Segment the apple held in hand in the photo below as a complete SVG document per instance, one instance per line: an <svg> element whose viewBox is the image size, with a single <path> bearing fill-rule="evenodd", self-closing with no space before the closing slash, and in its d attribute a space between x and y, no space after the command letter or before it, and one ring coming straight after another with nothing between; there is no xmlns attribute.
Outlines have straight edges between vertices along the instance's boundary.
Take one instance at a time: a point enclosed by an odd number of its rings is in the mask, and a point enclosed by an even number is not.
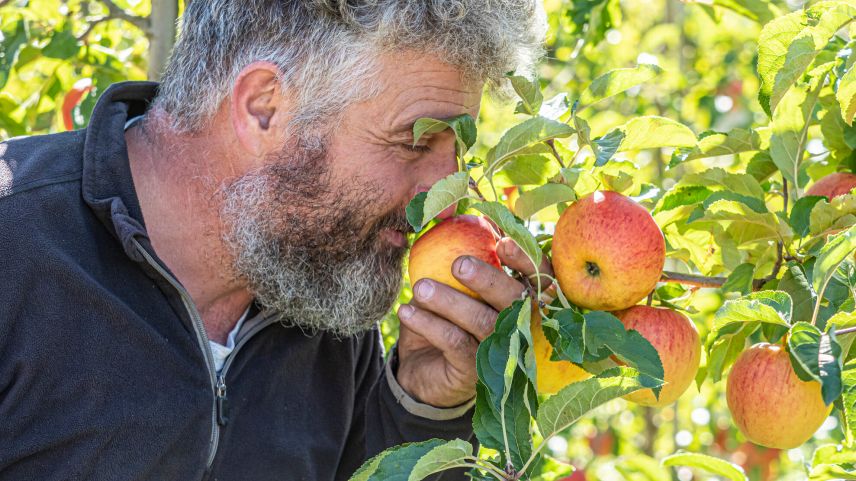
<svg viewBox="0 0 856 481"><path fill-rule="evenodd" d="M428 278L448 285L476 299L481 299L476 293L459 282L452 274L452 264L459 256L469 255L481 260L501 270L501 265L496 250L498 236L489 222L482 217L470 215L461 215L444 220L432 228L414 242L409 255L409 275L412 286L420 279Z"/></svg>
<svg viewBox="0 0 856 481"><path fill-rule="evenodd" d="M542 319L536 307L533 311L531 322L531 331L536 363L537 389L540 394L554 394L571 383L590 378L591 374L569 361L550 361L553 350L552 346L546 338L542 329Z"/></svg>
<svg viewBox="0 0 856 481"><path fill-rule="evenodd" d="M560 287L567 298L577 305L594 310L620 310L634 305L650 293L659 281L665 260L665 241L662 233L649 212L634 201L618 193L609 191L598 191L571 204L560 216L553 238L552 251L552 262Z"/></svg>
<svg viewBox="0 0 856 481"><path fill-rule="evenodd" d="M637 330L658 351L664 370L665 383L658 400L649 388L626 395L625 399L644 406L663 407L676 401L692 383L698 370L700 360L701 346L700 338L695 324L682 313L666 308L659 308L640 305L614 313L627 329Z"/></svg>
<svg viewBox="0 0 856 481"><path fill-rule="evenodd" d="M814 184L806 191L805 195L810 196L822 196L830 200L836 197L850 193L851 189L856 188L856 174L848 173L834 173L824 177Z"/></svg>
<svg viewBox="0 0 856 481"><path fill-rule="evenodd" d="M823 423L831 411L832 406L826 406L823 402L820 383L815 381L807 382L800 380L792 368L788 352L782 346L765 343L759 343L744 351L735 362L728 377L726 392L727 404L737 427L750 441L766 447L784 449L796 448L806 442Z"/></svg>

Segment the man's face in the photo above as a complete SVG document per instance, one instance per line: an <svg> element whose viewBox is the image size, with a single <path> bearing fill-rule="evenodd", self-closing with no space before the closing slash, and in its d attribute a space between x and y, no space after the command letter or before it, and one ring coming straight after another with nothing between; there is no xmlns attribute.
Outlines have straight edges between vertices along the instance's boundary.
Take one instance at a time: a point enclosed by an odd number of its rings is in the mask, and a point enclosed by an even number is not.
<svg viewBox="0 0 856 481"><path fill-rule="evenodd" d="M482 86L465 85L456 69L429 56L396 57L383 60L380 77L385 86L380 95L368 101L349 106L339 125L317 148L302 141L270 156L263 166L224 186L225 200L221 215L227 228L224 237L234 257L235 272L246 281L259 303L283 313L287 323L349 336L371 326L387 312L397 297L402 277L401 263L407 248L405 207L411 198L457 169L454 134L449 130L422 138L413 151L412 124L420 117L446 118L465 113L477 117Z"/></svg>

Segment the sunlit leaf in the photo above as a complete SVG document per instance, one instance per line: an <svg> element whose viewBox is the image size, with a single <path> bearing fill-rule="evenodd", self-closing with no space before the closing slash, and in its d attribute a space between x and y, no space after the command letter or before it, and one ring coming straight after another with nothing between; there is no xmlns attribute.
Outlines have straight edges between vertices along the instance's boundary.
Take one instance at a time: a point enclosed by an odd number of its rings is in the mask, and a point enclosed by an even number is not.
<svg viewBox="0 0 856 481"><path fill-rule="evenodd" d="M533 189L522 193L514 205L514 213L518 216L525 219L530 217L539 211L549 206L562 202L566 202L575 200L576 196L573 189L564 184L548 183Z"/></svg>
<svg viewBox="0 0 856 481"><path fill-rule="evenodd" d="M633 118L619 128L625 135L618 151L629 151L663 147L691 147L696 145L696 135L686 126L668 118L656 116L645 116Z"/></svg>
<svg viewBox="0 0 856 481"><path fill-rule="evenodd" d="M467 195L468 189L469 176L467 172L457 172L435 183L428 191L417 194L406 207L407 220L414 229L418 232L433 218L439 214L445 209Z"/></svg>
<svg viewBox="0 0 856 481"><path fill-rule="evenodd" d="M648 81L662 73L662 69L655 65L645 64L641 64L633 68L622 68L612 70L594 80L581 94L579 112L592 104L613 96L630 88Z"/></svg>
<svg viewBox="0 0 856 481"><path fill-rule="evenodd" d="M759 291L747 295L738 299L726 301L720 309L715 313L713 329L718 331L733 323L761 322L789 327L792 316L793 306L791 298L787 293L779 291Z"/></svg>
<svg viewBox="0 0 856 481"><path fill-rule="evenodd" d="M626 395L641 389L662 387L663 381L639 373L635 370L630 368L613 368L602 373L598 376L570 384L542 403L537 416L537 425L542 436L546 439L565 429L573 424L589 411L609 401Z"/></svg>
<svg viewBox="0 0 856 481"><path fill-rule="evenodd" d="M711 456L703 454L686 452L679 452L663 458L662 463L665 466L686 466L704 470L711 473L733 481L749 481L743 469L739 465Z"/></svg>
<svg viewBox="0 0 856 481"><path fill-rule="evenodd" d="M542 252L536 240L529 230L515 219L513 215L506 206L498 202L483 202L471 206L486 215L499 226L505 234L517 243L535 266L540 266L542 257Z"/></svg>

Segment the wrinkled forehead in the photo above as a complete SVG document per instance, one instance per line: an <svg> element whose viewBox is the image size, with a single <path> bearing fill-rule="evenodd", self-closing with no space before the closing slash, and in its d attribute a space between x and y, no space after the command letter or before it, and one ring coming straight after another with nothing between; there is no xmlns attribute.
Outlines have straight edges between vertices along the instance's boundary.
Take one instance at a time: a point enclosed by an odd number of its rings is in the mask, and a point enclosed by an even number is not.
<svg viewBox="0 0 856 481"><path fill-rule="evenodd" d="M362 106L381 129L392 131L405 130L409 132L416 120L423 117L446 118L467 113L475 118L478 114L484 82L466 79L461 70L429 54L408 54L381 57L377 76L380 86L379 94Z"/></svg>

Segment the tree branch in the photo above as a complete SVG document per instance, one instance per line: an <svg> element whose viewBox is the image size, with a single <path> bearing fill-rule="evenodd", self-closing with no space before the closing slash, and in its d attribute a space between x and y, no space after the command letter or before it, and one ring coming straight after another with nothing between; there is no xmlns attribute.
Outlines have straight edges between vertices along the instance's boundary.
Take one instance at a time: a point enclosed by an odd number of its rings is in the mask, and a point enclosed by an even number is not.
<svg viewBox="0 0 856 481"><path fill-rule="evenodd" d="M123 20L135 26L141 30L147 35L149 35L150 21L146 18L130 14L123 10L111 0L101 0L108 10L108 14L100 18L94 20L90 22L87 28L77 39L81 41L85 39L93 30L99 24L112 20Z"/></svg>
<svg viewBox="0 0 856 481"><path fill-rule="evenodd" d="M844 328L846 329L836 330L834 334L839 335L846 334L856 332L856 327L855 327Z"/></svg>
<svg viewBox="0 0 856 481"><path fill-rule="evenodd" d="M663 271L660 281L663 282L678 283L698 287L721 287L726 282L727 278L725 277L711 277L699 275L678 273L677 272Z"/></svg>

